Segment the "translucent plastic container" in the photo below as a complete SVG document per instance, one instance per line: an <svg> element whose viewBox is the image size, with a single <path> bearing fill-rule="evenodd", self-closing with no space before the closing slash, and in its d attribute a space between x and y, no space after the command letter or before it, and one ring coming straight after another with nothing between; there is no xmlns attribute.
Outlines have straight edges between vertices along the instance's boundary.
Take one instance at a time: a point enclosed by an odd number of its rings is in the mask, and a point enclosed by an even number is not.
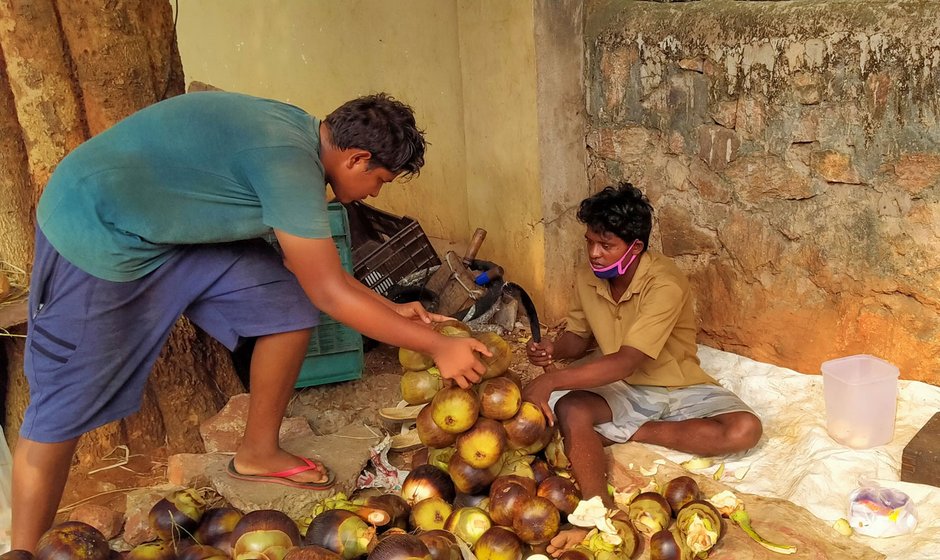
<svg viewBox="0 0 940 560"><path fill-rule="evenodd" d="M894 435L897 401L898 368L890 363L870 355L862 354L826 361L821 365L827 418L827 431L834 440L849 447L860 449L868 448L889 443Z"/></svg>

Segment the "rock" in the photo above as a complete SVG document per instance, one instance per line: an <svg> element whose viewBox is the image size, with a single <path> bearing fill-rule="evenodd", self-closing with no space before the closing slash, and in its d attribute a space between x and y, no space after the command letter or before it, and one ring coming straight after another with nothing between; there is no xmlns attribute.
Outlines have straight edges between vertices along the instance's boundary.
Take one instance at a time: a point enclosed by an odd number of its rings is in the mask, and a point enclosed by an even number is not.
<svg viewBox="0 0 940 560"><path fill-rule="evenodd" d="M207 452L211 453L220 452L234 452L243 433L248 406L249 397L247 393L232 396L219 413L203 422L200 426L200 433Z"/></svg>
<svg viewBox="0 0 940 560"><path fill-rule="evenodd" d="M728 185L724 178L713 171L702 161L697 159L690 162L689 171L689 181L695 188L703 199L707 201L725 204L731 201L731 193Z"/></svg>
<svg viewBox="0 0 940 560"><path fill-rule="evenodd" d="M208 480L206 473L208 465L217 461L220 456L230 460L233 455L219 453L203 454L182 453L168 457L167 480L171 484L187 487L199 487L204 485Z"/></svg>
<svg viewBox="0 0 940 560"><path fill-rule="evenodd" d="M751 140L763 141L767 126L767 121L766 108L770 105L766 99L762 99L754 96L744 96L738 101L735 119L736 124L735 129L740 133L742 137Z"/></svg>
<svg viewBox="0 0 940 560"><path fill-rule="evenodd" d="M381 433L364 425L347 425L334 434L324 436L304 435L281 441L283 448L298 455L319 458L336 476L336 485L327 491L315 491L295 488L278 484L237 480L227 476L226 467L229 458L217 453L207 462L206 473L213 487L234 507L244 512L262 509L276 509L284 512L293 518L298 519L309 515L312 505L335 492L343 492L350 496L355 489L358 476L369 461L371 448L381 440Z"/></svg>
<svg viewBox="0 0 940 560"><path fill-rule="evenodd" d="M110 508L104 506L93 504L82 504L75 508L71 513L69 517L69 521L78 521L83 522L97 529L109 540L113 538L119 534L124 523L124 515Z"/></svg>
<svg viewBox="0 0 940 560"><path fill-rule="evenodd" d="M814 105L819 103L822 97L822 91L824 86L819 75L806 73L796 73L792 79L794 96L797 102L803 105Z"/></svg>
<svg viewBox="0 0 940 560"><path fill-rule="evenodd" d="M700 58L685 58L678 61L678 66L683 69L693 71L700 73L704 73L704 59Z"/></svg>
<svg viewBox="0 0 940 560"><path fill-rule="evenodd" d="M715 125L706 125L699 128L698 140L698 155L713 171L720 171L726 168L737 157L741 142L735 132L726 128Z"/></svg>
<svg viewBox="0 0 940 560"><path fill-rule="evenodd" d="M200 426L200 431L207 453L232 453L236 451L244 430L248 411L249 393L243 393L232 397L219 413L203 422ZM312 435L312 431L306 419L301 417L288 417L283 420L279 434L281 439L303 435Z"/></svg>
<svg viewBox="0 0 940 560"><path fill-rule="evenodd" d="M176 490L180 490L181 486L171 485L163 485L156 487L148 488L129 492L126 497L125 518L123 540L132 547L158 538L149 521L149 513L154 504Z"/></svg>
<svg viewBox="0 0 940 560"><path fill-rule="evenodd" d="M733 191L742 199L753 204L766 204L769 197L787 200L796 200L808 198L813 194L812 186L808 178L798 173L778 156L757 154L740 158L726 169L724 176L728 179Z"/></svg>
<svg viewBox="0 0 940 560"><path fill-rule="evenodd" d="M757 216L738 211L733 211L731 220L718 232L718 236L723 246L733 253L742 270L750 277L756 276L762 266L778 260L784 251L784 241L781 235L771 228Z"/></svg>
<svg viewBox="0 0 940 560"><path fill-rule="evenodd" d="M897 158L890 165L897 180L897 185L911 195L918 195L927 188L940 184L940 155L928 153L910 153Z"/></svg>
<svg viewBox="0 0 940 560"><path fill-rule="evenodd" d="M690 255L705 253L717 253L718 243L714 233L706 229L697 227L690 212L679 206L665 206L660 213L660 228L662 232L662 251L667 256Z"/></svg>
<svg viewBox="0 0 940 560"><path fill-rule="evenodd" d="M220 88L203 82L194 80L190 82L186 92L190 93L194 92L215 91L225 91Z"/></svg>
<svg viewBox="0 0 940 560"><path fill-rule="evenodd" d="M722 101L717 103L714 111L711 116L716 123L724 127L731 129L735 129L737 108L737 101Z"/></svg>
<svg viewBox="0 0 940 560"><path fill-rule="evenodd" d="M641 126L625 126L623 127L607 127L599 129L589 140L590 147L595 150L597 156L629 163L647 159L652 151L656 141L655 132Z"/></svg>
<svg viewBox="0 0 940 560"><path fill-rule="evenodd" d="M614 48L604 51L601 55L600 66L601 72L604 77L603 104L602 113L609 116L619 116L623 111L627 84L631 82L629 78L634 66L639 61L639 50L635 44L622 44Z"/></svg>
<svg viewBox="0 0 940 560"><path fill-rule="evenodd" d="M834 150L825 150L821 151L813 152L810 159L813 170L819 174L828 182L835 183L858 184L863 183L858 172L854 166L850 155Z"/></svg>

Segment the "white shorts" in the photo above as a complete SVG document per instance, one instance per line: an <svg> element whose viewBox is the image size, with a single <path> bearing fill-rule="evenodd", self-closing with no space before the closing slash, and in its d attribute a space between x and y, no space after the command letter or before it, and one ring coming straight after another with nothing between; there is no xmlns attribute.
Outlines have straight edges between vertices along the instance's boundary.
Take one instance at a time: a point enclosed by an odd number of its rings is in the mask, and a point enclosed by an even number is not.
<svg viewBox="0 0 940 560"><path fill-rule="evenodd" d="M604 386L580 390L598 394L607 402L612 412L612 421L596 425L595 430L607 439L619 443L627 442L644 423L651 421L680 421L699 418L707 418L733 412L748 412L756 415L753 410L732 392L718 385L704 384L674 388L650 386L630 385L622 380ZM549 402L553 409L558 400L570 391L552 392Z"/></svg>

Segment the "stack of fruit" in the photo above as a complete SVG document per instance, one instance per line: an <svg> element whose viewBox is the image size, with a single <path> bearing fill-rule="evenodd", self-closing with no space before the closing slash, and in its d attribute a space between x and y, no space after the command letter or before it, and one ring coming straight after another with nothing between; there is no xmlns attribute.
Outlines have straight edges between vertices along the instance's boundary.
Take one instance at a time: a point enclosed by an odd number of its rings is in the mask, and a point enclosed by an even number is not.
<svg viewBox="0 0 940 560"><path fill-rule="evenodd" d="M463 323L454 321L438 325L436 329L448 336L474 336L486 344L492 357L481 357L487 368L480 383L466 389L442 382L429 357L402 348L398 355L405 370L401 384L402 397L410 405L428 404L416 416L416 430L421 443L428 448L426 464L416 467L409 475L402 488L402 496L411 508L409 528L424 533L444 530L472 549L479 558L516 560L529 548L544 545L557 533L560 524L579 502L580 494L569 477L557 475L568 466L558 435L536 405L522 400L520 382L508 370L512 355L509 344L497 334L490 332L474 333Z"/></svg>
<svg viewBox="0 0 940 560"><path fill-rule="evenodd" d="M404 348L399 348L399 360L404 370L400 385L402 399L409 405L422 405L431 401L434 396L444 385L439 372L430 356ZM474 337L484 343L493 355L491 357L479 356L487 367L483 376L484 380L503 375L507 372L512 356L508 343L497 334L491 332L473 333L469 326L457 320L450 320L434 325L435 330L446 336L457 337Z"/></svg>

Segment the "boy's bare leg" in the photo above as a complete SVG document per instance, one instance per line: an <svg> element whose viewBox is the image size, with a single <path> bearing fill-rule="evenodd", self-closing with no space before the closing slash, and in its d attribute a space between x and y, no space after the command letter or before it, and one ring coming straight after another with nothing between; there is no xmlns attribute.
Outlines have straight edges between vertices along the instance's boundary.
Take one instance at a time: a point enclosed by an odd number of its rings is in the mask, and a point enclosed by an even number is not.
<svg viewBox="0 0 940 560"><path fill-rule="evenodd" d="M52 526L65 487L78 437L57 443L42 443L20 437L17 441L13 457L12 484L12 549L19 549L35 552L36 545L42 534Z"/></svg>
<svg viewBox="0 0 940 560"><path fill-rule="evenodd" d="M309 345L310 331L306 329L261 337L256 341L252 356L250 370L250 400L245 432L235 456L235 467L241 474L259 474L282 471L305 464L299 458L281 449L279 443L279 429ZM299 482L319 482L326 479L326 473L315 470L300 473L289 478Z"/></svg>
<svg viewBox="0 0 940 560"><path fill-rule="evenodd" d="M612 443L594 430L595 425L611 421L612 415L609 406L603 398L596 394L583 391L573 391L558 401L555 406L559 428L564 439L566 455L571 463L571 470L585 500L599 495L608 508L612 508L614 504L607 488L606 455L603 447ZM558 556L564 551L582 542L588 531L586 528L574 527L560 531L550 542L546 551L553 556Z"/></svg>
<svg viewBox="0 0 940 560"><path fill-rule="evenodd" d="M723 455L748 450L757 444L762 434L762 426L760 420L754 415L748 412L733 412L708 418L679 421L651 421L643 424L633 436L630 441L654 444L684 452L704 456Z"/></svg>
<svg viewBox="0 0 940 560"><path fill-rule="evenodd" d="M594 430L596 425L611 421L612 413L606 401L597 394L584 391L573 391L558 401L555 406L560 431L565 443L565 452L571 463L571 469L584 500L599 496L608 507L613 507L612 498L607 490L607 460L604 447L612 443Z"/></svg>

